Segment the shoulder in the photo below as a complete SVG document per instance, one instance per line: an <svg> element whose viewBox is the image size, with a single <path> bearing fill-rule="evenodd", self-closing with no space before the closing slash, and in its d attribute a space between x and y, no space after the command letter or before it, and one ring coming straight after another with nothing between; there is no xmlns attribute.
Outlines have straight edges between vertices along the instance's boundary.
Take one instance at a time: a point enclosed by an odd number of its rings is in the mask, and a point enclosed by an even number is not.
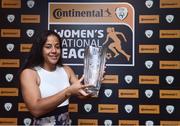
<svg viewBox="0 0 180 126"><path fill-rule="evenodd" d="M63 67L66 72L67 73L69 77L73 75L74 75L74 71L73 70L70 66L64 65Z"/></svg>
<svg viewBox="0 0 180 126"><path fill-rule="evenodd" d="M69 78L69 80L71 84L75 83L78 79L72 68L69 66L63 66L63 67L67 74Z"/></svg>
<svg viewBox="0 0 180 126"><path fill-rule="evenodd" d="M28 68L24 69L21 73L21 75L29 75L36 74L36 71L33 69Z"/></svg>
<svg viewBox="0 0 180 126"><path fill-rule="evenodd" d="M20 79L21 85L27 85L27 83L34 83L38 85L40 84L40 78L36 70L34 69L27 68L23 70L20 75Z"/></svg>
<svg viewBox="0 0 180 126"><path fill-rule="evenodd" d="M72 71L72 68L70 66L64 65L63 68L68 71Z"/></svg>
<svg viewBox="0 0 180 126"><path fill-rule="evenodd" d="M37 79L37 75L38 77L36 70L28 68L27 68L23 70L20 75L20 80L24 80L29 79L27 80L32 79Z"/></svg>

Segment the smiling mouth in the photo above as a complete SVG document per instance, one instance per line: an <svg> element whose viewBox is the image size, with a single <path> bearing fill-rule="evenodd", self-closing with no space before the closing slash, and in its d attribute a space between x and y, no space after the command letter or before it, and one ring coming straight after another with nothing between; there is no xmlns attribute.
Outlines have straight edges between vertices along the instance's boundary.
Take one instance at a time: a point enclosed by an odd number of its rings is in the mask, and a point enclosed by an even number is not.
<svg viewBox="0 0 180 126"><path fill-rule="evenodd" d="M55 60L59 58L56 56L50 56L50 58Z"/></svg>

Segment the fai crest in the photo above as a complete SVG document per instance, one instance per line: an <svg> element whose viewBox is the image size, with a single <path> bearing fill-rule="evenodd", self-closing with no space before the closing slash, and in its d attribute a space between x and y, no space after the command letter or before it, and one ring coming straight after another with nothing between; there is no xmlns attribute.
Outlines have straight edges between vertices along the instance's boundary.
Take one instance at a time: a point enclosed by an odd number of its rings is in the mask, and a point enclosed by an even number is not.
<svg viewBox="0 0 180 126"><path fill-rule="evenodd" d="M116 11L116 16L121 20L123 20L127 17L128 13L128 9L124 7L119 7L121 8L117 8Z"/></svg>

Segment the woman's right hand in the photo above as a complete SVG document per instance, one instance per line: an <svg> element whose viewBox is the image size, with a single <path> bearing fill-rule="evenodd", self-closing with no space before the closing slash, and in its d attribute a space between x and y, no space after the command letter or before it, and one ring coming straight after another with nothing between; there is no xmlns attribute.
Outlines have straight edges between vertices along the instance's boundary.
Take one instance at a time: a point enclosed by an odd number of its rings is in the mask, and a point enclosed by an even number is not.
<svg viewBox="0 0 180 126"><path fill-rule="evenodd" d="M90 95L86 93L84 89L90 86L91 85L84 85L80 82L82 82L84 78L84 74L80 79L75 82L68 88L70 93L72 94L70 95L74 95L81 96L79 95L83 96L87 96Z"/></svg>

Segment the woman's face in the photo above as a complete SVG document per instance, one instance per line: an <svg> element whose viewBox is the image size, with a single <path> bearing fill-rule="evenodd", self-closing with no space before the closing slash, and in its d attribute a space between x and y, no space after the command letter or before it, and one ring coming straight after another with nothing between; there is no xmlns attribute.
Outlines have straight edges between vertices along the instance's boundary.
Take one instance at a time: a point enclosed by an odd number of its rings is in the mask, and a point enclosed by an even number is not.
<svg viewBox="0 0 180 126"><path fill-rule="evenodd" d="M56 36L52 35L51 35L47 37L47 40L44 45L42 51L43 56L44 60L44 65L42 65L46 68L50 68L51 66L55 66L57 63L60 57L60 52L61 52L58 38Z"/></svg>

